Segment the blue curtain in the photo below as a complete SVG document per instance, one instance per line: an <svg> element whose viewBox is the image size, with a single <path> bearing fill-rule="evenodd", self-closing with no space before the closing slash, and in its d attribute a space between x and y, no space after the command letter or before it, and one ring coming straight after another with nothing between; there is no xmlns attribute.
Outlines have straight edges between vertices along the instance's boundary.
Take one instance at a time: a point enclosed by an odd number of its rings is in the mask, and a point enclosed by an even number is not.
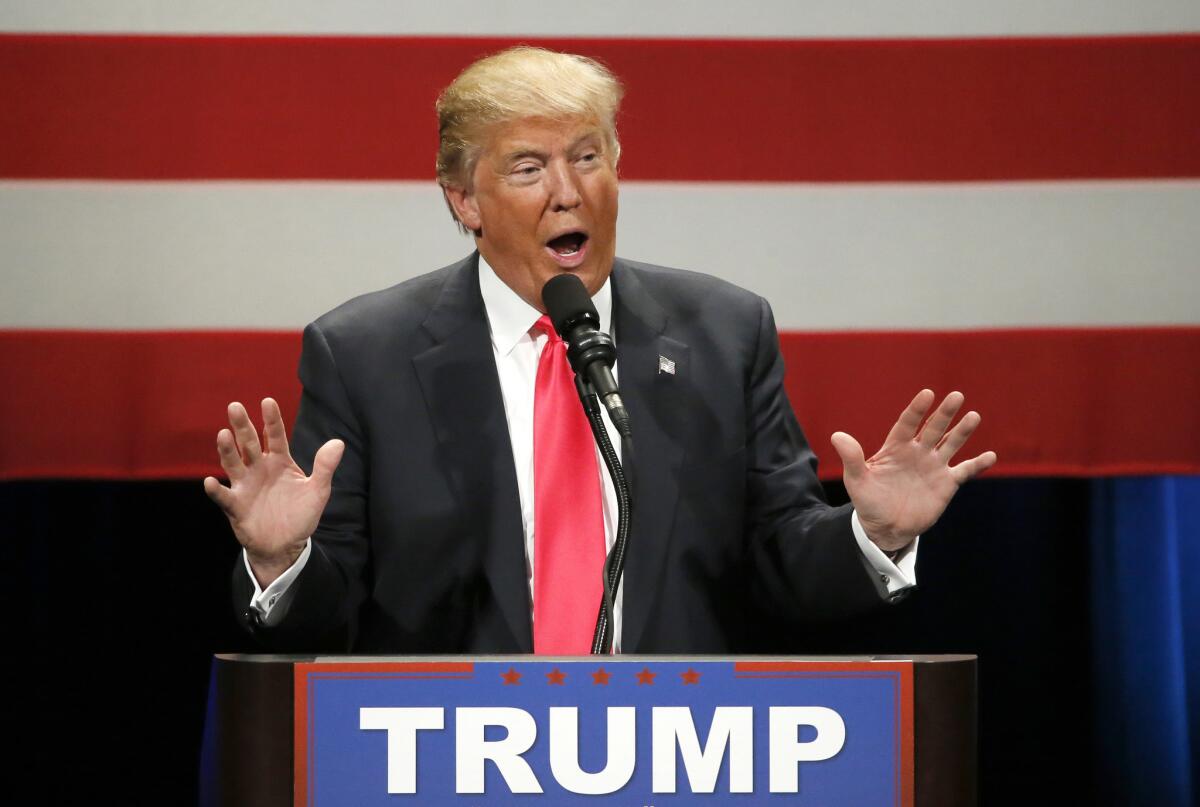
<svg viewBox="0 0 1200 807"><path fill-rule="evenodd" d="M1096 704L1093 741L1097 755L1101 803L1163 807L1191 807L1200 797L1200 581L1200 477L1151 477L1097 480L1093 482L1091 530L1093 646L1092 672Z"/></svg>

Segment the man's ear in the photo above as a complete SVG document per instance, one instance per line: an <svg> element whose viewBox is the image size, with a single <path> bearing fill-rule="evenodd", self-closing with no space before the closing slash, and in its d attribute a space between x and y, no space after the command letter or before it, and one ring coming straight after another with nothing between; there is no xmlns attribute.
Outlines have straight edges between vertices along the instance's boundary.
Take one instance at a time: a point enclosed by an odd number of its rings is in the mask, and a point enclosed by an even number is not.
<svg viewBox="0 0 1200 807"><path fill-rule="evenodd" d="M443 186L443 192L448 204L460 223L468 230L472 232L477 232L482 229L482 224L477 203L473 194L464 188L452 186Z"/></svg>

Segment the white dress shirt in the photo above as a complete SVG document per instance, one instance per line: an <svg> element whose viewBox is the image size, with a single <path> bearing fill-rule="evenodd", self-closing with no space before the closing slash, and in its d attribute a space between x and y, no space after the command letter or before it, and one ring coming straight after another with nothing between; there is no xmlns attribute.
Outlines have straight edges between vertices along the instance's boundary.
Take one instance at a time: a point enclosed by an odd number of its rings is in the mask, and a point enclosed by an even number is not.
<svg viewBox="0 0 1200 807"><path fill-rule="evenodd" d="M479 261L479 282L489 327L513 453L522 516L527 574L532 603L535 528L534 509L533 415L535 383L538 361L549 336L532 328L541 315L503 282L481 255ZM916 540L893 561L869 540L855 512L851 518L852 531L860 549L889 597L915 584ZM311 549L311 538L296 562L264 590L259 585L244 554L244 563L255 588L250 603L267 626L277 624L286 613L293 590L291 585L307 562ZM615 488L597 448L596 459L603 479L603 514L607 552L615 540L618 512ZM600 318L601 330L619 339L612 329L612 294L610 278L592 298ZM614 652L619 652L622 620L622 592L619 588L614 605ZM603 411L610 440L619 457L621 449L619 434Z"/></svg>

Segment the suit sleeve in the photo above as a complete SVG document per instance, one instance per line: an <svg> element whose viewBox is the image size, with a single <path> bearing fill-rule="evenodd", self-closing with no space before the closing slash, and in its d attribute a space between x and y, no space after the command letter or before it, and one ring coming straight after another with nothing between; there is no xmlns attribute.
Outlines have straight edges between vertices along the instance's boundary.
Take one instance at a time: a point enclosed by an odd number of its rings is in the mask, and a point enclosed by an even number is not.
<svg viewBox="0 0 1200 807"><path fill-rule="evenodd" d="M810 622L842 619L869 610L882 602L875 578L858 547L851 526L851 506L833 507L827 504L816 473L817 461L794 415L784 388L784 366L773 316L767 302L761 299L757 342L746 385L747 500L746 531L755 579L755 596L761 606L796 621Z"/></svg>
<svg viewBox="0 0 1200 807"><path fill-rule="evenodd" d="M294 460L309 474L317 449L330 439L341 438L346 444L345 452L333 479L331 496L312 539L311 554L292 586L294 595L285 617L276 625L267 627L247 605L255 588L240 557L233 571L234 602L240 621L266 649L276 652L349 652L354 641L357 611L366 594L364 577L369 548L367 500L368 476L367 449L359 420L342 381L330 343L316 322L306 327L299 369L303 392L290 443Z"/></svg>

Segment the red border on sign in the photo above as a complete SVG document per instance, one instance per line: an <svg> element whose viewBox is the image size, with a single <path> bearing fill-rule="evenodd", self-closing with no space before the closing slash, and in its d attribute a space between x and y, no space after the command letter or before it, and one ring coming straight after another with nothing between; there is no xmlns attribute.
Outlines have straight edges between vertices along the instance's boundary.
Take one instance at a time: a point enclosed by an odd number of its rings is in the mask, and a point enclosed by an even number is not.
<svg viewBox="0 0 1200 807"><path fill-rule="evenodd" d="M892 678L898 684L894 690L894 710L897 807L914 807L915 799L913 701L913 680L912 663L900 661L852 662L734 661L734 677L738 679L802 679L818 677L863 678ZM379 663L327 662L295 663L294 675L294 807L309 807L312 743L309 735L311 724L308 686L311 680L372 679L393 678L470 680L474 674L475 662L385 662Z"/></svg>
<svg viewBox="0 0 1200 807"><path fill-rule="evenodd" d="M295 807L306 807L308 800L308 775L310 750L307 736L309 723L308 716L308 693L307 680L309 664L299 663L294 665L294 735L293 742L294 764L294 779L293 790Z"/></svg>
<svg viewBox="0 0 1200 807"><path fill-rule="evenodd" d="M897 807L913 807L915 802L915 747L912 662L896 661L842 662L752 661L743 661L734 663L734 677L740 679L804 679L822 677L861 678L893 678L899 684L894 691L894 707L896 778Z"/></svg>
<svg viewBox="0 0 1200 807"><path fill-rule="evenodd" d="M364 663L344 662L313 662L311 663L296 664L297 668L304 667L308 673L377 673L390 675L412 673L425 675L474 674L475 662L368 662Z"/></svg>
<svg viewBox="0 0 1200 807"><path fill-rule="evenodd" d="M475 663L467 662L307 662L294 664L294 807L308 807L310 794L309 775L313 745L309 735L311 726L308 684L312 680L353 679L374 679L378 678L470 680L474 674Z"/></svg>

